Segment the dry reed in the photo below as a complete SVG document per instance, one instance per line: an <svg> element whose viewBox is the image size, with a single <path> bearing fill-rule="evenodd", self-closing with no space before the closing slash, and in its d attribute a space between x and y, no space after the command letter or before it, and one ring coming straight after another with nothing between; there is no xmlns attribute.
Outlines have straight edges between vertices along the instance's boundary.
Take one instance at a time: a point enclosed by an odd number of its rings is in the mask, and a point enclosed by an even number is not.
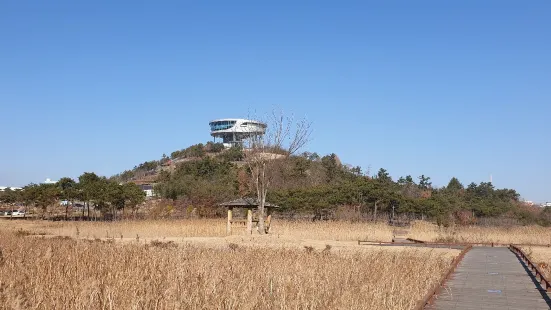
<svg viewBox="0 0 551 310"><path fill-rule="evenodd" d="M24 221L0 221L2 227L6 229L29 231L36 234L42 234L66 236L77 238L137 238L175 238L198 237L226 237L225 219L187 219L185 220L160 220L101 222L72 222ZM417 221L412 224L408 237L425 241L459 243L463 242L480 243L504 243L546 245L551 244L551 228L536 226L514 226L492 227L468 226L439 227L427 222ZM352 241L362 240L381 241L391 241L393 228L385 223L330 221L322 222L276 220L273 224L271 235L282 236L298 239ZM234 235L246 235L244 228L234 228Z"/></svg>
<svg viewBox="0 0 551 310"><path fill-rule="evenodd" d="M103 222L71 222L23 221L5 221L4 227L17 230L22 229L32 231L36 233L45 233L51 235L55 235L85 238L133 238L137 236L141 238L198 237L221 237L226 236L226 223L224 219L193 219L191 220L158 220ZM392 241L392 232L391 227L383 223L320 222L306 222L280 221L276 220L273 224L272 235L283 235L294 238L304 239L352 241L361 240ZM234 228L234 235L245 235L245 229Z"/></svg>
<svg viewBox="0 0 551 310"><path fill-rule="evenodd" d="M0 308L7 309L412 309L416 303L450 266L451 258L449 253L427 249L410 248L387 250L379 248L360 253L333 253L329 246L323 251L256 248L247 248L236 245L221 249L181 246L169 243L157 242L149 245L55 238L30 237L3 231L0 246L3 254L0 270Z"/></svg>
<svg viewBox="0 0 551 310"><path fill-rule="evenodd" d="M548 280L551 279L551 248L547 247L542 247L524 246L520 248L524 251L524 252L530 259L533 263L537 264L540 269Z"/></svg>
<svg viewBox="0 0 551 310"><path fill-rule="evenodd" d="M551 228L536 226L514 226L492 227L470 226L439 227L436 225L419 221L414 223L408 236L415 239L434 242L448 242L459 243L463 242L472 243L486 243L519 244L529 244L546 245L551 244Z"/></svg>

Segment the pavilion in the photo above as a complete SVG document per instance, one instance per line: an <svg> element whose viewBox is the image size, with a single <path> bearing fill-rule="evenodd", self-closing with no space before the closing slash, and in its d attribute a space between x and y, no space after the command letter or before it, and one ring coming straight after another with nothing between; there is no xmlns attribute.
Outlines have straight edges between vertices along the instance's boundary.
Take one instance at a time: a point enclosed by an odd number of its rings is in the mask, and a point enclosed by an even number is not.
<svg viewBox="0 0 551 310"><path fill-rule="evenodd" d="M220 206L227 207L227 227L226 231L229 236L232 232L232 227L241 227L245 226L247 233L252 234L253 228L253 223L256 223L258 226L258 217L257 213L258 203L256 199L250 198L242 198L220 204ZM266 202L265 203L265 209L266 213L265 224L266 233L269 233L271 225L273 212L275 208L276 210L279 206ZM247 215L246 220L240 219L233 219L233 209L236 208L247 209Z"/></svg>

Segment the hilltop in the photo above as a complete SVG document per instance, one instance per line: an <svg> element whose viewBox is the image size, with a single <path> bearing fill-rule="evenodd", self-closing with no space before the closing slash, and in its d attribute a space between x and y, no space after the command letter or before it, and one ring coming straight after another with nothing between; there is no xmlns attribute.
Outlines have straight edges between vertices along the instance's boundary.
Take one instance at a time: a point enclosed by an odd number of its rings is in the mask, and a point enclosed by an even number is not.
<svg viewBox="0 0 551 310"><path fill-rule="evenodd" d="M205 157L210 157L232 162L237 163L241 162L245 156L242 148L234 147L226 149L222 143L214 143L209 141L205 144L200 143L183 149L172 152L169 157L165 154L158 160L146 161L129 170L124 171L110 178L122 182L131 182L144 183L155 182L160 173L164 171L173 172L177 165L186 162L198 160Z"/></svg>

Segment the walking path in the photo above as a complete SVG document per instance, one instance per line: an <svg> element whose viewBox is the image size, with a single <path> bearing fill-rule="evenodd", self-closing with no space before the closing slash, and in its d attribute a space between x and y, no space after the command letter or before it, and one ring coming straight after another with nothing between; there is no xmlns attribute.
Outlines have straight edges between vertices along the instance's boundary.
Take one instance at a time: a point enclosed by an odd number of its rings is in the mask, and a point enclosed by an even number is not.
<svg viewBox="0 0 551 310"><path fill-rule="evenodd" d="M465 310L476 309L498 309L502 310L525 309L551 309L551 300L548 295L534 278L524 264L507 247L475 247L468 252L459 265L452 276L441 290L439 295L435 297L434 303L425 309L461 309Z"/></svg>

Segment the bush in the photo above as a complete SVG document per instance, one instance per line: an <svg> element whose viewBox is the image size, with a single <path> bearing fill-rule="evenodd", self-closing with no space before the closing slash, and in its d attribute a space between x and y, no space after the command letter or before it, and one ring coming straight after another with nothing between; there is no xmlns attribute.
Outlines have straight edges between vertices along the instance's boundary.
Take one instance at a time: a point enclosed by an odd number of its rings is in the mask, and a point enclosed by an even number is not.
<svg viewBox="0 0 551 310"><path fill-rule="evenodd" d="M225 161L242 161L244 158L244 153L242 147L233 146L232 147L226 150L219 155L219 158Z"/></svg>
<svg viewBox="0 0 551 310"><path fill-rule="evenodd" d="M171 153L171 157L172 159L181 158L202 157L206 155L205 147L202 143L198 143L200 144L193 145L185 149L177 151L175 151Z"/></svg>
<svg viewBox="0 0 551 310"><path fill-rule="evenodd" d="M223 144L221 143L214 143L209 141L206 146L207 152L216 153L218 153L224 150L225 148Z"/></svg>

